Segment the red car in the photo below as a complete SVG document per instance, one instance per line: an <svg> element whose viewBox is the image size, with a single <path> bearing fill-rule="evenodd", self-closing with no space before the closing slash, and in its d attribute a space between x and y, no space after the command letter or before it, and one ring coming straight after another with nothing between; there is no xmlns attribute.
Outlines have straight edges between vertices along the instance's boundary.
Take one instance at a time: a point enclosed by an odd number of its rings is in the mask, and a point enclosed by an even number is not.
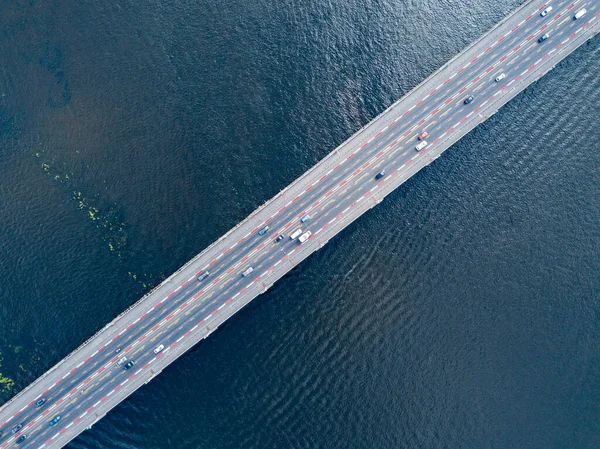
<svg viewBox="0 0 600 449"><path fill-rule="evenodd" d="M422 140L426 138L427 136L428 138L428 133L425 131L424 131L418 136L418 140Z"/></svg>

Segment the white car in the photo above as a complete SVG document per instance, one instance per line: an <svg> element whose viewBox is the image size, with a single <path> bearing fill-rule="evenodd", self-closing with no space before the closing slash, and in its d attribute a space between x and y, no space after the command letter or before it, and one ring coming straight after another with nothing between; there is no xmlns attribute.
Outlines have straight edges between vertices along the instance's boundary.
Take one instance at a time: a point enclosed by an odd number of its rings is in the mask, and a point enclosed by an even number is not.
<svg viewBox="0 0 600 449"><path fill-rule="evenodd" d="M299 237L298 240L300 243L301 244L305 243L310 237L312 235L311 231L307 231Z"/></svg>
<svg viewBox="0 0 600 449"><path fill-rule="evenodd" d="M427 141L423 140L417 145L416 145L415 149L416 151L420 151L427 146Z"/></svg>
<svg viewBox="0 0 600 449"><path fill-rule="evenodd" d="M585 8L580 10L575 14L574 19L576 20L581 18L586 14L587 10Z"/></svg>
<svg viewBox="0 0 600 449"><path fill-rule="evenodd" d="M502 73L495 78L495 82L498 82L505 78L506 78L506 74L504 73Z"/></svg>
<svg viewBox="0 0 600 449"><path fill-rule="evenodd" d="M164 345L162 344L158 346L153 350L154 354L158 354L159 353L164 349Z"/></svg>
<svg viewBox="0 0 600 449"><path fill-rule="evenodd" d="M545 17L548 13L552 11L552 6L548 6L547 8L543 10L540 14L541 17Z"/></svg>

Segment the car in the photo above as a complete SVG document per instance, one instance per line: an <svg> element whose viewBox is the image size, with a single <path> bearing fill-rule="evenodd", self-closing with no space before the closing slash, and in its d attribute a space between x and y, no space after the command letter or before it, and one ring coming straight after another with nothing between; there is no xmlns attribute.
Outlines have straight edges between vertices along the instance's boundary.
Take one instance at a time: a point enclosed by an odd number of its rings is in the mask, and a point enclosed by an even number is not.
<svg viewBox="0 0 600 449"><path fill-rule="evenodd" d="M21 435L15 442L17 443L15 444L20 444L25 441L25 439L28 437L25 435Z"/></svg>
<svg viewBox="0 0 600 449"><path fill-rule="evenodd" d="M471 95L466 98L465 97L464 104L466 105L471 103L474 99L475 98Z"/></svg>
<svg viewBox="0 0 600 449"><path fill-rule="evenodd" d="M56 425L61 419L61 415L56 415L53 419L49 421L49 425L52 426Z"/></svg>
<svg viewBox="0 0 600 449"><path fill-rule="evenodd" d="M11 430L12 434L16 434L18 431L22 429L23 425L24 424L20 423L14 426L13 426Z"/></svg>
<svg viewBox="0 0 600 449"><path fill-rule="evenodd" d="M577 20L581 18L586 14L587 10L584 8L580 10L574 15L574 20Z"/></svg>
<svg viewBox="0 0 600 449"><path fill-rule="evenodd" d="M418 136L418 140L423 140L428 137L429 134L425 131L424 131Z"/></svg>
<svg viewBox="0 0 600 449"><path fill-rule="evenodd" d="M538 40L539 43L540 41L540 43L544 41L549 38L549 33L545 33L545 34L541 36Z"/></svg>
<svg viewBox="0 0 600 449"><path fill-rule="evenodd" d="M153 350L154 354L158 354L159 353L164 349L164 345L162 344L161 344L158 346Z"/></svg>
<svg viewBox="0 0 600 449"><path fill-rule="evenodd" d="M46 401L46 399L44 398L40 398L40 399L36 401L34 405L35 405L36 408L41 407Z"/></svg>
<svg viewBox="0 0 600 449"><path fill-rule="evenodd" d="M118 348L115 350L115 354L118 354L121 350L120 346L119 348Z"/></svg>
<svg viewBox="0 0 600 449"><path fill-rule="evenodd" d="M123 370L127 370L129 369L135 365L135 361L134 360L130 360L129 362L125 364L123 368L125 369Z"/></svg>
<svg viewBox="0 0 600 449"><path fill-rule="evenodd" d="M299 243L302 244L306 242L311 236L312 235L311 231L306 231L305 233L301 235L298 239Z"/></svg>
<svg viewBox="0 0 600 449"><path fill-rule="evenodd" d="M269 226L266 226L264 227L258 231L258 234L262 236L263 235L269 230Z"/></svg>
<svg viewBox="0 0 600 449"><path fill-rule="evenodd" d="M416 151L420 151L426 147L427 145L427 141L423 140L417 145L416 145L415 149Z"/></svg>
<svg viewBox="0 0 600 449"><path fill-rule="evenodd" d="M252 273L253 271L253 267L248 267L247 269L242 272L242 276L245 277L246 277Z"/></svg>
<svg viewBox="0 0 600 449"><path fill-rule="evenodd" d="M128 360L126 356L121 357L118 361L117 360L116 366L120 366L126 362Z"/></svg>
<svg viewBox="0 0 600 449"><path fill-rule="evenodd" d="M198 281L202 281L208 277L209 275L210 277L210 273L209 271L205 271L197 277Z"/></svg>
<svg viewBox="0 0 600 449"><path fill-rule="evenodd" d="M282 235L284 234L280 235L274 240L277 242L279 242L284 239L284 235Z"/></svg>
<svg viewBox="0 0 600 449"><path fill-rule="evenodd" d="M303 223L304 223L310 219L311 218L309 214L307 214L303 216L300 221Z"/></svg>
<svg viewBox="0 0 600 449"><path fill-rule="evenodd" d="M384 170L380 172L375 176L375 179L379 179L383 178L386 174L385 170Z"/></svg>
<svg viewBox="0 0 600 449"><path fill-rule="evenodd" d="M296 230L290 235L290 239L293 240L295 239L302 234L302 229L300 228Z"/></svg>
<svg viewBox="0 0 600 449"><path fill-rule="evenodd" d="M498 82L505 78L506 78L506 74L504 73L499 74L495 79L495 82Z"/></svg>
<svg viewBox="0 0 600 449"><path fill-rule="evenodd" d="M552 6L548 6L547 8L543 10L540 14L541 17L545 17L548 13L552 11Z"/></svg>

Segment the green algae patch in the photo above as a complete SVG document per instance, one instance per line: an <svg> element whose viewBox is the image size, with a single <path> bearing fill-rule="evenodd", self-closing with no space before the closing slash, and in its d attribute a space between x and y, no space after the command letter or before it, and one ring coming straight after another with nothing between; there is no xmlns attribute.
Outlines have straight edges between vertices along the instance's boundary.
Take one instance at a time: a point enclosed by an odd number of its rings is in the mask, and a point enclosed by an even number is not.
<svg viewBox="0 0 600 449"><path fill-rule="evenodd" d="M98 193L90 195L86 193L85 184L79 175L68 169L67 164L58 162L54 156L50 157L43 151L38 151L34 155L42 164L42 169L51 181L61 186L70 194L76 208L86 216L100 232L102 238L111 254L115 255L121 262L126 263L127 237L127 226L121 218L121 214L116 204L108 204L102 200ZM129 271L128 274L131 279L138 283L145 289L150 288L158 283L155 276L145 274L139 275ZM84 166L90 168L86 163L79 165L71 165L70 167ZM79 149L74 152L79 153Z"/></svg>
<svg viewBox="0 0 600 449"><path fill-rule="evenodd" d="M0 394L6 394L11 393L12 390L14 386L14 381L0 373ZM3 359L0 355L0 366L1 368L2 364Z"/></svg>
<svg viewBox="0 0 600 449"><path fill-rule="evenodd" d="M9 392L13 389L14 385L14 381L11 379L2 375L2 373L0 373L0 392L3 393L7 393Z"/></svg>

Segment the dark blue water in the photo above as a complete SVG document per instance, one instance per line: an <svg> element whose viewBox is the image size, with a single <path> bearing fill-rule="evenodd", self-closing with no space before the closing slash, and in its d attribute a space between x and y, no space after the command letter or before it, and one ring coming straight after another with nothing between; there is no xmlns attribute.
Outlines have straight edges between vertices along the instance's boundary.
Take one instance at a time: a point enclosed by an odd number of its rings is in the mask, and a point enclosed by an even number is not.
<svg viewBox="0 0 600 449"><path fill-rule="evenodd" d="M69 446L76 448L594 448L600 447L600 200L600 40L596 37L389 197L189 353ZM251 212L517 6L519 1L335 0L125 2L12 1L0 3L0 374L0 403L9 399L147 291Z"/></svg>

